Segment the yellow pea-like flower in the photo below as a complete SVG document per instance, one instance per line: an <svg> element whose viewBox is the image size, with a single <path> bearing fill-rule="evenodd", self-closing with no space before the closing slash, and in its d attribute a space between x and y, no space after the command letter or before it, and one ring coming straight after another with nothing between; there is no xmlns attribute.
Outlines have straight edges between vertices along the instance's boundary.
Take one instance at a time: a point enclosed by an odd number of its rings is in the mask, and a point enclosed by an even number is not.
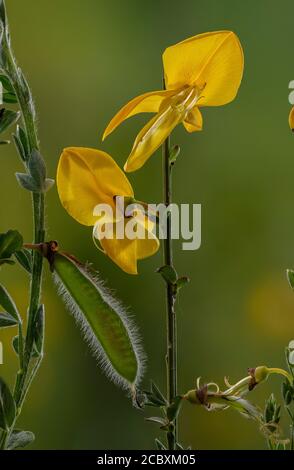
<svg viewBox="0 0 294 470"><path fill-rule="evenodd" d="M291 109L290 113L289 114L289 125L291 130L294 131L294 105Z"/></svg>
<svg viewBox="0 0 294 470"><path fill-rule="evenodd" d="M134 200L133 188L124 173L109 154L96 149L71 147L64 149L60 158L57 171L57 185L60 201L70 216L81 224L88 226L93 226L93 238L98 238L103 251L123 270L130 274L137 274L137 261L153 255L159 249L159 241L153 232L154 224L145 214L134 214L126 217L124 211L118 218L116 211L116 198L120 196ZM135 217L135 223L145 230L145 237L129 239L124 231L122 236L116 237L116 224L124 218L124 226L132 221L132 217ZM106 233L108 226L113 225L112 238L99 238L99 219L95 212L95 207L100 204L107 205L112 209L113 216L108 216L105 212L102 223Z"/></svg>
<svg viewBox="0 0 294 470"><path fill-rule="evenodd" d="M201 34L185 40L166 49L163 55L163 64L166 90L150 92L136 97L124 106L113 118L108 125L103 135L103 140L111 133L126 119L136 114L144 112L157 113L140 132L136 138L131 152L124 167L126 172L131 172L140 168L160 146L178 124L182 123L189 133L202 130L202 116L199 108L206 106L219 106L229 103L235 98L242 79L244 63L242 47L236 34L230 31L218 31Z"/></svg>

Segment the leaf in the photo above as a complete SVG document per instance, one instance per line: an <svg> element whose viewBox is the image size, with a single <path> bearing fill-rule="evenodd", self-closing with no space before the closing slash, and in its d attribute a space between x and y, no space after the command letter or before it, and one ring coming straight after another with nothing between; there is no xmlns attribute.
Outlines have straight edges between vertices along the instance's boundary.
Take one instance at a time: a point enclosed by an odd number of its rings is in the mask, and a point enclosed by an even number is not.
<svg viewBox="0 0 294 470"><path fill-rule="evenodd" d="M34 442L35 438L34 434L29 431L15 430L13 430L8 441L7 449L9 450L13 450L19 448L23 448Z"/></svg>
<svg viewBox="0 0 294 470"><path fill-rule="evenodd" d="M17 125L15 134L14 135L14 139L18 141L19 142L15 145L17 146L19 152L21 152L21 159L25 161L28 160L29 156L29 148L27 139L25 131L18 125Z"/></svg>
<svg viewBox="0 0 294 470"><path fill-rule="evenodd" d="M14 90L12 84L11 84L9 79L6 75L0 74L0 81L2 84L4 89L12 93L14 93Z"/></svg>
<svg viewBox="0 0 294 470"><path fill-rule="evenodd" d="M33 272L32 271L32 257L30 251L25 248L22 248L24 249L15 252L14 255L20 265L29 273Z"/></svg>
<svg viewBox="0 0 294 470"><path fill-rule="evenodd" d="M160 400L156 399L156 397L154 397L153 393L148 391L144 391L146 398L147 398L144 404L146 406L157 407L161 407L166 405L166 403Z"/></svg>
<svg viewBox="0 0 294 470"><path fill-rule="evenodd" d="M169 157L169 161L171 165L173 165L175 164L177 159L180 154L180 152L181 150L179 145L175 145L170 151Z"/></svg>
<svg viewBox="0 0 294 470"><path fill-rule="evenodd" d="M17 135L18 134L12 134L15 146L20 157L23 163L24 162L25 162L27 158L27 156L24 149L21 141Z"/></svg>
<svg viewBox="0 0 294 470"><path fill-rule="evenodd" d="M157 438L156 437L155 442L157 450L167 450L163 443Z"/></svg>
<svg viewBox="0 0 294 470"><path fill-rule="evenodd" d="M4 26L5 28L7 23L6 14L5 5L3 0L0 0L0 19Z"/></svg>
<svg viewBox="0 0 294 470"><path fill-rule="evenodd" d="M21 322L21 318L17 308L13 300L4 286L0 284L0 304L5 310L7 312L19 323Z"/></svg>
<svg viewBox="0 0 294 470"><path fill-rule="evenodd" d="M18 354L19 356L19 336L15 336L12 341L12 345L14 350L17 356ZM34 342L34 346L32 352L32 357L35 358L39 357L40 355L38 351L36 350L36 346ZM24 340L23 338L23 342L24 344Z"/></svg>
<svg viewBox="0 0 294 470"><path fill-rule="evenodd" d="M11 110L8 110L4 108L3 107L0 111L0 133L4 132L7 128L15 123L19 118L21 114L20 112L16 112Z"/></svg>
<svg viewBox="0 0 294 470"><path fill-rule="evenodd" d="M23 173L15 173L15 174L17 181L22 188L27 190L31 192L38 192L42 191L43 187L40 187L30 175Z"/></svg>
<svg viewBox="0 0 294 470"><path fill-rule="evenodd" d="M180 278L179 278L176 283L177 285L177 289L179 290L183 287L190 282L190 278L189 278L185 276Z"/></svg>
<svg viewBox="0 0 294 470"><path fill-rule="evenodd" d="M47 192L53 185L55 181L46 177L46 167L43 158L39 152L34 149L31 155L28 160L28 168L29 174L19 173L15 174L18 182L21 187L32 192ZM15 135L14 137L15 141L20 155L23 161L27 159L26 155L22 145L21 146L19 140Z"/></svg>
<svg viewBox="0 0 294 470"><path fill-rule="evenodd" d="M43 353L44 338L45 320L45 309L44 305L40 305L40 306L37 312L35 320L34 330L33 334L34 334L35 349L39 356Z"/></svg>
<svg viewBox="0 0 294 470"><path fill-rule="evenodd" d="M6 431L13 423L15 418L16 413L16 409L14 400L9 388L6 384L2 378L0 378L0 427Z"/></svg>
<svg viewBox="0 0 294 470"><path fill-rule="evenodd" d="M166 403L167 405L167 401L166 399L155 383L152 380L151 383L151 391L154 397L159 401L165 405Z"/></svg>
<svg viewBox="0 0 294 470"><path fill-rule="evenodd" d="M159 426L164 426L164 427L168 425L168 423L165 418L159 417L148 417L150 418L145 418L145 421L151 422L161 425Z"/></svg>
<svg viewBox="0 0 294 470"><path fill-rule="evenodd" d="M0 141L0 145L9 145L10 143L10 141L8 140L2 140L4 141Z"/></svg>
<svg viewBox="0 0 294 470"><path fill-rule="evenodd" d="M176 450L184 450L184 448L181 444L177 442L176 445Z"/></svg>
<svg viewBox="0 0 294 470"><path fill-rule="evenodd" d="M1 312L0 315L0 328L4 328L17 325L18 323L12 316L5 312Z"/></svg>
<svg viewBox="0 0 294 470"><path fill-rule="evenodd" d="M14 350L17 355L19 355L19 338L20 337L16 336L12 339L12 345Z"/></svg>
<svg viewBox="0 0 294 470"><path fill-rule="evenodd" d="M155 272L159 273L168 284L175 284L178 278L176 270L171 266L167 265L161 267Z"/></svg>
<svg viewBox="0 0 294 470"><path fill-rule="evenodd" d="M227 396L229 397L224 397L224 401L227 401L229 405L237 411L244 415L248 417L257 420L259 423L262 419L262 415L261 412L257 409L258 408L249 402L249 401L239 397L240 396Z"/></svg>
<svg viewBox="0 0 294 470"><path fill-rule="evenodd" d="M289 268L286 272L287 277L288 281L289 284L292 289L294 290L294 271L290 269Z"/></svg>
<svg viewBox="0 0 294 470"><path fill-rule="evenodd" d="M16 93L6 92L4 93L3 94L3 102L6 103L14 104L18 102L18 100L15 94Z"/></svg>
<svg viewBox="0 0 294 470"><path fill-rule="evenodd" d="M7 259L11 257L14 253L22 248L23 244L23 238L19 232L15 230L10 230L5 233L1 233L0 236L0 259Z"/></svg>
<svg viewBox="0 0 294 470"><path fill-rule="evenodd" d="M176 396L173 401L168 407L166 411L167 413L167 417L170 422L172 422L177 419L182 403L182 397L180 396Z"/></svg>
<svg viewBox="0 0 294 470"><path fill-rule="evenodd" d="M45 185L46 173L46 166L43 158L40 153L36 150L33 150L28 161L28 167L30 175L38 187L43 190Z"/></svg>

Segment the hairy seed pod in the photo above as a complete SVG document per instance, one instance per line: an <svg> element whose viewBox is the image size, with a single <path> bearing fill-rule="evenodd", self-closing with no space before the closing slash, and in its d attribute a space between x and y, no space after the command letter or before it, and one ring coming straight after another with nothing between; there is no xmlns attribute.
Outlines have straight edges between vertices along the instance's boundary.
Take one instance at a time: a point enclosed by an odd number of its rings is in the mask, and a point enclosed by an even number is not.
<svg viewBox="0 0 294 470"><path fill-rule="evenodd" d="M82 264L72 256L64 253L59 252L54 254L53 271L55 280L60 293L69 309L82 329L85 338L108 376L116 383L130 390L134 395L136 387L142 375L142 351L136 331L119 302L111 295L97 276L90 268Z"/></svg>

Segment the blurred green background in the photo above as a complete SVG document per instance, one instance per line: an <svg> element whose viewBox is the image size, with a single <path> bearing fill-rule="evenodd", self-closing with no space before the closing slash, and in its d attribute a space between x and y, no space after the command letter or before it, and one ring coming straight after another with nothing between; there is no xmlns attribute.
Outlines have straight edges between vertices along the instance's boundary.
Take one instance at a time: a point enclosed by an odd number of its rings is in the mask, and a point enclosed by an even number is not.
<svg viewBox="0 0 294 470"><path fill-rule="evenodd" d="M204 131L190 136L179 126L172 139L183 148L174 173L174 199L179 202L202 203L202 247L197 252L181 252L180 243L175 243L177 272L190 276L192 283L181 292L178 308L179 338L179 383L181 392L193 387L197 376L221 382L225 374L233 381L246 375L247 368L265 363L270 366L284 366L284 348L294 336L294 296L286 282L285 269L294 266L294 217L293 213L294 139L288 127L288 85L294 74L292 49L294 6L293 0L278 2L274 0L183 0L179 1L59 0L9 0L7 4L15 53L32 86L37 106L42 149L48 163L49 175L54 177L59 156L64 146L97 146L109 152L122 165L146 116L133 117L101 146L101 133L117 109L134 95L161 87L161 53L167 46L193 35L210 30L231 29L238 34L245 52L245 73L237 99L226 107L204 109ZM43 366L32 388L19 425L36 433L35 449L151 449L158 433L156 427L144 422L144 414L134 410L122 391L109 382L97 366L74 323L56 295L46 266L44 293L47 315L46 353ZM82 259L92 261L120 298L131 307L143 337L149 363L143 384L152 378L164 389L165 318L163 281L154 273L161 262L161 254L140 263L140 276L134 277L125 274L93 247L90 229L79 225L64 212L55 189L48 194L47 203L48 238L58 239L63 248ZM266 447L256 425L231 412L216 414L186 405L180 423L181 441L195 449L257 449ZM0 149L1 187L0 232L14 227L20 230L27 241L31 241L31 215L29 195L17 186L14 173L22 168L12 145ZM130 177L139 199L155 202L161 200L161 160L159 152L144 168ZM22 312L26 314L28 279L21 269L7 266L0 271L0 279L14 295ZM10 346L15 330L0 331L0 339L4 344L4 365L0 365L0 372L11 384L17 363ZM253 400L261 406L272 390L279 394L279 379L272 380L254 392Z"/></svg>

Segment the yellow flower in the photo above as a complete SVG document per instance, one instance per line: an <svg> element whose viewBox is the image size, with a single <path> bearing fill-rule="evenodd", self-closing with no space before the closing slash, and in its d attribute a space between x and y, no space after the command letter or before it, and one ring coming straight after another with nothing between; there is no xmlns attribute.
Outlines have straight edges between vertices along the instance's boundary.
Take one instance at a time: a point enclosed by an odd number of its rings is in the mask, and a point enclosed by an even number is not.
<svg viewBox="0 0 294 470"><path fill-rule="evenodd" d="M124 271L131 274L137 274L137 260L143 259L155 253L159 247L159 242L152 230L154 225L144 214L138 214L134 212L131 216L126 217L123 210L121 217L115 218L116 204L116 198L120 195L133 201L134 195L132 187L126 176L111 157L106 153L95 149L70 147L64 150L60 158L57 171L57 184L59 196L62 204L71 217L81 224L94 227L93 232L94 237L98 237L99 219L94 210L98 204L107 204L113 211L113 217L103 216L104 233L113 222L113 239L102 238L99 240L103 251ZM146 232L145 238L127 239L125 230L121 239L116 239L116 224L124 218L124 226L131 221L135 220L135 224L140 225Z"/></svg>
<svg viewBox="0 0 294 470"><path fill-rule="evenodd" d="M103 136L103 140L119 125L126 119L138 113L145 112L157 113L138 134L124 168L127 173L139 169L160 146L176 126L182 122L188 132L202 131L202 116L198 108L205 106L220 106L228 103L235 98L242 78L244 62L242 48L237 36L232 31L219 31L206 33L195 36L166 49L163 55L163 61L166 90L146 93L135 98L128 103L116 114L107 127Z"/></svg>
<svg viewBox="0 0 294 470"><path fill-rule="evenodd" d="M289 125L291 130L294 131L294 106L293 106L289 114Z"/></svg>

